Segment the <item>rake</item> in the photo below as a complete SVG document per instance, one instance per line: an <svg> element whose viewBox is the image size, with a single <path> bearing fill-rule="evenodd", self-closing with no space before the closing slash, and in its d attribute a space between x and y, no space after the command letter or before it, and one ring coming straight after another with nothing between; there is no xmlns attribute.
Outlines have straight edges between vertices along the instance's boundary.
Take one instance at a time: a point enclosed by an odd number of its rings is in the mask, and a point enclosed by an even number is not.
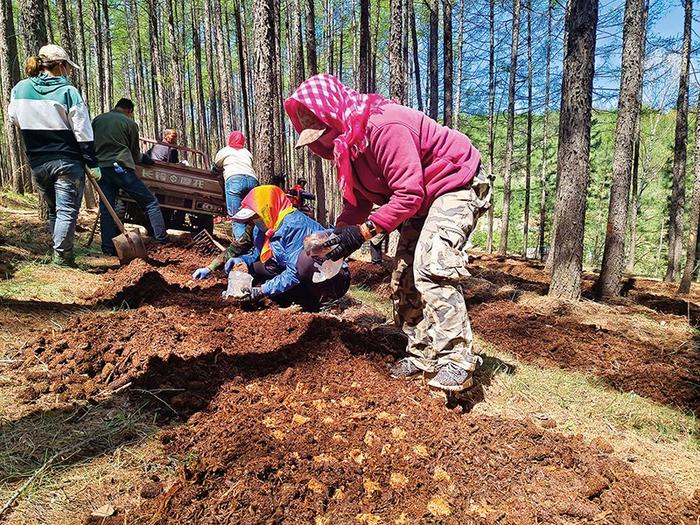
<svg viewBox="0 0 700 525"><path fill-rule="evenodd" d="M215 255L224 251L226 248L213 237L206 229L203 229L192 237L192 241L184 248L189 249L195 247L204 254L211 255Z"/></svg>

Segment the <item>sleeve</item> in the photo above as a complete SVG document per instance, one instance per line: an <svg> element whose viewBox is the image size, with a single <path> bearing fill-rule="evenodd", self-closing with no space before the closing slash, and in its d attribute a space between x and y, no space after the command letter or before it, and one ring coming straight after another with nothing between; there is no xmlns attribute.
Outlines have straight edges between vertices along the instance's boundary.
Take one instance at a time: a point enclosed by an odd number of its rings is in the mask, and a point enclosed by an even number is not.
<svg viewBox="0 0 700 525"><path fill-rule="evenodd" d="M18 126L16 114L15 101L15 89L13 88L11 92L10 102L8 108L8 118L9 122L13 125Z"/></svg>
<svg viewBox="0 0 700 525"><path fill-rule="evenodd" d="M415 145L413 133L402 124L391 124L382 128L373 139L374 149L376 160L391 191L391 195L387 204L382 206L369 217L386 231L392 231L405 221L415 215L421 207L425 197L423 168Z"/></svg>
<svg viewBox="0 0 700 525"><path fill-rule="evenodd" d="M262 286L263 293L267 296L274 296L279 295L291 289L300 283L299 275L296 266L301 249L303 249L303 243L293 242L294 240L286 236L280 240L281 249L275 251L275 255L277 262L285 267L284 271L265 282Z"/></svg>
<svg viewBox="0 0 700 525"><path fill-rule="evenodd" d="M173 163L179 163L179 154L178 150L174 148L170 148L170 152L168 162Z"/></svg>
<svg viewBox="0 0 700 525"><path fill-rule="evenodd" d="M345 199L343 201L343 207L341 212L336 221L336 226L351 225L358 224L366 220L372 210L373 204L367 199L355 192L357 204L353 205Z"/></svg>
<svg viewBox="0 0 700 525"><path fill-rule="evenodd" d="M225 151L222 147L216 154L214 160L214 166L218 168L218 169L222 169L223 167L223 162L225 158Z"/></svg>
<svg viewBox="0 0 700 525"><path fill-rule="evenodd" d="M90 167L94 168L98 166L96 155L94 148L94 135L88 108L76 88L71 87L68 92L68 103L69 109L68 114L69 124L81 151L84 162Z"/></svg>
<svg viewBox="0 0 700 525"><path fill-rule="evenodd" d="M134 121L130 127L130 142L129 147L132 157L135 162L139 162L141 156L139 138L139 129L138 125Z"/></svg>

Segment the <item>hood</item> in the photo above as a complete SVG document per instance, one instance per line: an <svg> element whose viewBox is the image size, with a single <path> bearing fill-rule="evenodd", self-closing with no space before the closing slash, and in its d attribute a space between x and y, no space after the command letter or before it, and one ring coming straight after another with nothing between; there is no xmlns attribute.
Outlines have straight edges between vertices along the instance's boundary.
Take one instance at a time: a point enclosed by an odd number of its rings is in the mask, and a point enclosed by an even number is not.
<svg viewBox="0 0 700 525"><path fill-rule="evenodd" d="M65 86L69 86L71 84L67 77L59 76L52 76L45 74L40 74L39 76L31 78L31 82L35 90L42 95L47 95Z"/></svg>

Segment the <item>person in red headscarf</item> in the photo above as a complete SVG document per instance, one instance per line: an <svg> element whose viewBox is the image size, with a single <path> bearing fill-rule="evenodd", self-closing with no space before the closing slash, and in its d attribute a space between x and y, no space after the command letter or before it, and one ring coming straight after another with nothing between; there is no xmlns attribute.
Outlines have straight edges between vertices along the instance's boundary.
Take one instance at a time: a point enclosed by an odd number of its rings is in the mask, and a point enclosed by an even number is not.
<svg viewBox="0 0 700 525"><path fill-rule="evenodd" d="M283 106L300 137L296 147L308 146L312 152L334 162L343 199L343 209L337 220L334 238L326 243L333 248L328 257L335 260L345 257L361 247L366 240L401 227L392 282L395 318L408 337L407 355L390 370L393 377L402 378L424 373L431 376L429 385L446 391L459 391L473 385L473 372L481 359L472 352L472 335L461 285L467 275L465 247L478 219L490 206L491 183L480 170L480 154L466 135L437 123L421 112L386 99L379 94L362 94L345 86L333 75L321 74L304 81Z"/></svg>
<svg viewBox="0 0 700 525"><path fill-rule="evenodd" d="M253 160L251 152L245 147L246 139L243 133L239 131L234 131L229 134L228 145L218 151L215 157L212 169L219 172L223 171L226 203L228 216L233 217L238 211L243 200L250 191L258 185L258 179L253 167ZM205 279L229 258L245 253L252 247L252 231L250 227L246 232L246 225L234 221L232 225L232 244L223 254L216 258L206 267L200 268L194 272L193 279Z"/></svg>

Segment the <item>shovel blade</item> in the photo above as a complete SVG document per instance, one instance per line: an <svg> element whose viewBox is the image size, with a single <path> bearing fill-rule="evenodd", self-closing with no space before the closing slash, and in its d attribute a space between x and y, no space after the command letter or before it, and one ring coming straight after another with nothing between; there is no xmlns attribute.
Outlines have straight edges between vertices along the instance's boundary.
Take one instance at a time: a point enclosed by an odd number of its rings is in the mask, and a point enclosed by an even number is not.
<svg viewBox="0 0 700 525"><path fill-rule="evenodd" d="M131 232L126 232L113 238L114 247L121 264L126 264L132 260L137 258L146 259L146 250L143 241L138 233L133 231Z"/></svg>

